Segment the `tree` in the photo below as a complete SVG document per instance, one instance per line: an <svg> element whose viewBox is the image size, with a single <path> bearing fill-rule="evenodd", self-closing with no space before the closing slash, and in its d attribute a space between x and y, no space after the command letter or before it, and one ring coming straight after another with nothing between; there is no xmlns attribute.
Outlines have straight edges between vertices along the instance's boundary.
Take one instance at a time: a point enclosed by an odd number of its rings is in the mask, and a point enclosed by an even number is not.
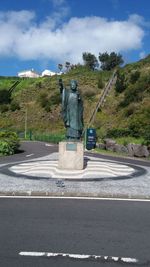
<svg viewBox="0 0 150 267"><path fill-rule="evenodd" d="M83 60L85 65L86 66L92 70L93 70L97 67L98 63L98 61L94 54L92 54L88 52L84 52L82 55Z"/></svg>
<svg viewBox="0 0 150 267"><path fill-rule="evenodd" d="M4 89L0 90L0 104L9 104L11 101L11 95L8 90Z"/></svg>
<svg viewBox="0 0 150 267"><path fill-rule="evenodd" d="M111 70L117 66L118 66L124 63L123 59L121 54L118 54L114 52L111 52L109 55L106 51L105 53L99 53L99 60L101 63L101 69L104 70Z"/></svg>
<svg viewBox="0 0 150 267"><path fill-rule="evenodd" d="M124 73L122 73L119 71L117 71L117 78L115 86L115 89L117 93L122 93L126 88L127 87Z"/></svg>

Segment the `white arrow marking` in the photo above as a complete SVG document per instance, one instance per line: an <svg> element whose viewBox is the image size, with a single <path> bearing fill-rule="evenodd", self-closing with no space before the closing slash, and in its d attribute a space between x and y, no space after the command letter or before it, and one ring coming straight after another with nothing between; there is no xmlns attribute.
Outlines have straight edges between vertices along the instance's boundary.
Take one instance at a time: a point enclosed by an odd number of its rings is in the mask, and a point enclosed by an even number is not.
<svg viewBox="0 0 150 267"><path fill-rule="evenodd" d="M35 155L33 153L31 154L26 155L26 157L29 157Z"/></svg>

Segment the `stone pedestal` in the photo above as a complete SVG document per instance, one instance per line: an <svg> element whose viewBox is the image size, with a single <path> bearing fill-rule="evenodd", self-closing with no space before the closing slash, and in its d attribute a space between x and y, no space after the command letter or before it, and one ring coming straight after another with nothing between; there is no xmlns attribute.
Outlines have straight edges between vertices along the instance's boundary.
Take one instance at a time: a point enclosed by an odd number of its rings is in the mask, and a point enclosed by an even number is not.
<svg viewBox="0 0 150 267"><path fill-rule="evenodd" d="M81 142L70 142L65 141L59 143L59 155L58 168L62 169L75 170L82 170L84 165L84 150L83 143Z"/></svg>

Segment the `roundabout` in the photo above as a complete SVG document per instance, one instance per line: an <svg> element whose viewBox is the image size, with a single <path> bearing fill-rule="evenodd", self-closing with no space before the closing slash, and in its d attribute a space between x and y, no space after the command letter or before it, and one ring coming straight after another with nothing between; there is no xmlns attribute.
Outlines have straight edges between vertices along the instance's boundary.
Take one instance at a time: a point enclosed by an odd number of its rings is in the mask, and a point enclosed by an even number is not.
<svg viewBox="0 0 150 267"><path fill-rule="evenodd" d="M47 145L47 143L39 142L23 142L22 150L27 151L28 152L17 154L8 158L2 158L0 166L0 182L1 186L0 191L0 195L9 195L16 196L20 195L27 196L49 196L82 197L110 197L121 198L150 198L150 171L149 162L134 160L127 158L120 158L96 154L97 153L90 153L86 151L84 155L84 167L82 170L74 171L63 170L58 168L58 146ZM68 160L72 160L69 157Z"/></svg>
<svg viewBox="0 0 150 267"><path fill-rule="evenodd" d="M131 179L135 176L140 176L143 172L143 168L132 165L105 160L99 159L92 157L91 158L85 157L84 162L84 170L63 170L58 168L58 159L52 160L39 160L27 162L23 162L9 167L9 171L16 176L23 176L27 178L33 179L40 178L53 179L76 180L80 181L80 180L84 181L103 180Z"/></svg>

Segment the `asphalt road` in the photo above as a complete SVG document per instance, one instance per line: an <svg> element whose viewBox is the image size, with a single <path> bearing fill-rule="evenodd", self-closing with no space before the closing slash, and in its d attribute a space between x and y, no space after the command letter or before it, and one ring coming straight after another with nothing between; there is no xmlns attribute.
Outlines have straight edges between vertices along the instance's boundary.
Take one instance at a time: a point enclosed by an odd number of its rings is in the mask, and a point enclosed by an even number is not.
<svg viewBox="0 0 150 267"><path fill-rule="evenodd" d="M133 266L129 263L124 264L118 262L114 263L88 259L73 259L59 256L51 257L38 257L22 256L18 254L21 252L44 252L78 254L101 255L119 257L135 258L140 260L139 265L135 264L134 266L150 266L150 233L149 229L150 225L150 202L123 201L93 200L53 199L14 199L0 198L0 267L45 267L49 266L54 267L78 267L82 266L86 267L105 266L105 267Z"/></svg>
<svg viewBox="0 0 150 267"><path fill-rule="evenodd" d="M47 143L43 142L35 141L23 141L25 142L21 142L21 144L20 149L19 147L20 152L14 155L7 156L1 157L0 158L0 164L10 163L22 161L29 159L35 159L33 158L43 157L49 155L49 154L54 152L58 152L58 145L51 145Z"/></svg>
<svg viewBox="0 0 150 267"><path fill-rule="evenodd" d="M46 156L50 154L51 153L58 152L58 145L52 145L48 143L36 141L23 141L22 143L21 141L20 152L21 153L16 153L18 154L8 156L0 157L0 164L11 163L16 162L20 162L29 159L33 160L32 159ZM99 158L111 160L116 160L114 161L121 162L119 161L126 163L134 164L142 166L150 166L150 161L136 158L123 157L119 157L110 155L105 155L96 153L92 153L87 151L86 153L85 151L85 155L89 156L93 156Z"/></svg>

